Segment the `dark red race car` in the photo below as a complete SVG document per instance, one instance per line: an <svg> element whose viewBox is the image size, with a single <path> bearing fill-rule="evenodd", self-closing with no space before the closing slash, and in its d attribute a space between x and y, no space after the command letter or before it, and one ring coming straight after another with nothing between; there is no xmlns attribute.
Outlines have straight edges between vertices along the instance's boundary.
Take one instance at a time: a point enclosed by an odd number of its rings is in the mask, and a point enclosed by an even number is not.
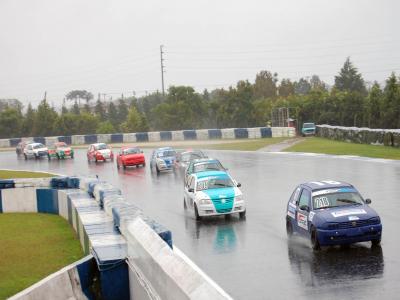
<svg viewBox="0 0 400 300"><path fill-rule="evenodd" d="M139 148L131 146L126 146L121 148L117 156L117 168L123 167L124 169L128 166L146 166L145 159L143 152Z"/></svg>

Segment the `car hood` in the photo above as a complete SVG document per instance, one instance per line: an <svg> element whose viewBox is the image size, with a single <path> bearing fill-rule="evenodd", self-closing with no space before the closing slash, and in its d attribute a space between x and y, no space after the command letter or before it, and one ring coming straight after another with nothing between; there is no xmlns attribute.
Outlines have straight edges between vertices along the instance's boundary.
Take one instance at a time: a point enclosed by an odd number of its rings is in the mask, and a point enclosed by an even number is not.
<svg viewBox="0 0 400 300"><path fill-rule="evenodd" d="M48 148L46 147L42 147L44 148L40 148L34 149L35 152L46 151L48 151Z"/></svg>
<svg viewBox="0 0 400 300"><path fill-rule="evenodd" d="M71 148L69 147L60 147L58 148L57 149L57 150L62 151L71 151Z"/></svg>
<svg viewBox="0 0 400 300"><path fill-rule="evenodd" d="M377 217L378 215L374 210L367 205L360 205L356 206L339 207L316 210L314 212L315 214L326 222L345 222L357 220L365 220L373 217Z"/></svg>
<svg viewBox="0 0 400 300"><path fill-rule="evenodd" d="M175 157L173 156L168 156L166 157L159 157L159 159L161 159L165 161L171 161L175 160Z"/></svg>
<svg viewBox="0 0 400 300"><path fill-rule="evenodd" d="M101 150L97 150L97 152L101 153L103 155L110 154L111 152L111 150L109 149L103 149Z"/></svg>
<svg viewBox="0 0 400 300"><path fill-rule="evenodd" d="M130 154L122 155L121 157L124 159L135 159L144 157L145 156L141 153L137 153L135 154Z"/></svg>
<svg viewBox="0 0 400 300"><path fill-rule="evenodd" d="M226 188L220 188L214 189L202 190L199 194L200 198L208 198L212 200L216 200L226 198L232 198L237 194L234 187L228 187Z"/></svg>

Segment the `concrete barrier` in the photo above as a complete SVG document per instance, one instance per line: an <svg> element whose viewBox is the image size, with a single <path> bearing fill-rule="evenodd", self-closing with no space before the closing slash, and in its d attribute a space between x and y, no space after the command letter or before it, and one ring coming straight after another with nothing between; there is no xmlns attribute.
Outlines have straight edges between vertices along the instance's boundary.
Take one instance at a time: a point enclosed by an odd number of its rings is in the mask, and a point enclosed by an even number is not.
<svg viewBox="0 0 400 300"><path fill-rule="evenodd" d="M120 190L96 178L56 177L55 178L37 179L0 180L0 213L15 212L37 212L58 214L68 221L76 232L85 254L92 255L55 273L11 298L14 299L94 299L90 286L97 282L99 293L104 300L125 299L152 299L149 295L158 295L163 299L231 299L224 291L173 245L171 232L159 223L145 215L140 209L121 195Z"/></svg>
<svg viewBox="0 0 400 300"><path fill-rule="evenodd" d="M400 147L400 129L372 129L368 128L348 127L337 126L323 125L317 125L316 134L317 136L336 140L357 143L376 145L391 146L396 147Z"/></svg>
<svg viewBox="0 0 400 300"><path fill-rule="evenodd" d="M42 137L26 138L30 140L35 140L50 145L57 141L63 141L69 144L80 145L100 142L107 143L125 143L148 142L171 141L196 140L223 139L235 139L281 137L294 137L296 134L295 129L290 127L256 127L254 128L236 128L214 129L185 130L175 131L148 132L105 134L94 134L53 137ZM0 139L0 147L15 147L23 138L18 138L14 139Z"/></svg>

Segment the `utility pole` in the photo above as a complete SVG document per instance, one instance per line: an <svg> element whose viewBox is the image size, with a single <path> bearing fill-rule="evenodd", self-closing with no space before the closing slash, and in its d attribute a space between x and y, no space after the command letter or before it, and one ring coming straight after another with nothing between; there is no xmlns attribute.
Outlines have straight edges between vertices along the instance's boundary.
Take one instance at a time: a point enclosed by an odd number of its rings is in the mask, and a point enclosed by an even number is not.
<svg viewBox="0 0 400 300"><path fill-rule="evenodd" d="M47 91L45 91L44 95L44 99L46 102L47 98Z"/></svg>
<svg viewBox="0 0 400 300"><path fill-rule="evenodd" d="M165 67L163 63L164 62L163 53L164 55L163 49L163 45L160 45L160 56L161 70L161 74L162 88L162 92L163 96L165 96L164 81L164 71L165 73L164 69Z"/></svg>

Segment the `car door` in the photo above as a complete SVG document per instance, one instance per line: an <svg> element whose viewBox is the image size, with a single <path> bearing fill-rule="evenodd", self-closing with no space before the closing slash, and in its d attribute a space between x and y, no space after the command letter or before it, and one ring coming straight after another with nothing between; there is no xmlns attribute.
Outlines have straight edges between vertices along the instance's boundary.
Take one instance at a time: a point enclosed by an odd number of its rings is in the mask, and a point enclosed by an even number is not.
<svg viewBox="0 0 400 300"><path fill-rule="evenodd" d="M33 156L34 154L33 150L33 146L32 145L28 145L27 150L28 157L29 156Z"/></svg>
<svg viewBox="0 0 400 300"><path fill-rule="evenodd" d="M309 223L308 218L311 202L311 192L307 189L303 188L301 192L301 194L296 204L296 228L299 233L307 236L309 233Z"/></svg>
<svg viewBox="0 0 400 300"><path fill-rule="evenodd" d="M195 177L190 175L185 186L185 196L186 202L188 207L193 208L194 206L194 193L195 181ZM193 189L192 193L188 190Z"/></svg>

